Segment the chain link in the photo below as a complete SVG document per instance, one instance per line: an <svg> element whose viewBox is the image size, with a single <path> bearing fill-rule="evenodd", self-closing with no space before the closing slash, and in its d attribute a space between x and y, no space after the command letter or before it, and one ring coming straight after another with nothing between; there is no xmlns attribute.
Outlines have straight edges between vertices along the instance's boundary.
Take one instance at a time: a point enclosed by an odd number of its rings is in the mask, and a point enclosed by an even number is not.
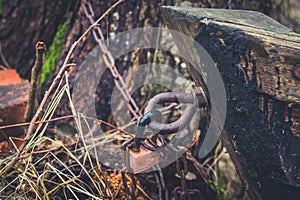
<svg viewBox="0 0 300 200"><path fill-rule="evenodd" d="M95 40L98 44L100 48L103 53L103 59L106 66L110 71L114 79L114 82L117 88L128 103L129 110L136 120L137 118L138 122L139 120L142 116L136 103L128 91L125 83L117 69L115 65L115 60L110 52L104 42L104 37L101 30L99 25L95 25L92 33ZM83 4L84 12L89 21L92 25L95 23L94 16L94 11L93 11L91 3L87 0L83 0L82 2Z"/></svg>
<svg viewBox="0 0 300 200"><path fill-rule="evenodd" d="M175 187L173 191L173 193L175 200L191 200L196 198L199 199L203 199L201 194L199 190L197 189L188 189L187 187L186 180L186 176L188 173L188 166L187 153L185 153L179 158L181 159L176 160L176 167L177 173L179 176L181 180L181 187Z"/></svg>
<svg viewBox="0 0 300 200"><path fill-rule="evenodd" d="M180 192L182 197L184 198L182 199L187 199L188 194L187 192L186 179L186 175L188 171L187 164L186 156L185 153L184 153L181 158L176 160L176 168L177 172L181 179L181 189L180 187L181 192ZM180 160L181 160L182 165L180 165Z"/></svg>
<svg viewBox="0 0 300 200"><path fill-rule="evenodd" d="M186 159L187 154L185 152L181 157L180 159L176 160L176 167L177 173L180 177L181 181L181 187L175 187L173 191L173 192L175 199L176 200L190 200L195 199L196 196L197 198L198 199L202 199L200 191L197 189L188 189L187 187L186 176L188 172L188 166L187 157ZM181 164L180 162L181 160Z"/></svg>

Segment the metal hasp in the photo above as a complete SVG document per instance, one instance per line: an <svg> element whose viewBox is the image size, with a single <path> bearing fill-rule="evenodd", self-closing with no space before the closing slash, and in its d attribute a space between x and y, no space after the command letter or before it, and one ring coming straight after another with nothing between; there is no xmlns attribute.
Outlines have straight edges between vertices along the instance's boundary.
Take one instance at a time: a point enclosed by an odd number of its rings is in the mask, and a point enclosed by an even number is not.
<svg viewBox="0 0 300 200"><path fill-rule="evenodd" d="M142 144L147 150L155 151L165 146L162 135L166 135L176 133L180 130L184 129L191 120L197 108L206 107L207 105L206 99L203 94L199 93L182 93L164 92L166 93L161 93L155 96L149 101L147 106L145 109L145 115L139 120L138 125L137 132L133 141L134 143L129 147L137 152ZM175 121L170 123L166 123L162 122L163 114L161 110L169 111L173 109L170 106L166 107L161 107L160 103L161 104L166 103L185 104L186 107L180 117ZM151 134L156 139L160 140L161 145L156 145L150 138L149 143L152 143L152 147L145 144L144 141L148 136L148 140ZM149 131L145 131L147 126L148 130ZM158 106L162 108L158 109Z"/></svg>
<svg viewBox="0 0 300 200"><path fill-rule="evenodd" d="M184 129L188 124L194 115L197 108L206 107L207 105L206 99L202 93L194 92L196 93L182 93L164 92L166 93L161 93L155 96L149 101L147 106L145 109L145 115L139 120L137 129L135 137L123 143L122 148L127 151L129 150L129 159L127 158L128 163L126 163L128 170L130 166L133 173L139 173L147 170L151 167L155 165L159 162L159 155L158 150L159 150L167 145L167 142L163 136L164 135L176 133L180 130ZM175 121L170 123L166 123L162 122L163 116L163 111L168 111L172 110L172 106L163 107L160 105L165 103L175 103L175 105L181 104L181 105L185 104L186 107L180 117Z"/></svg>
<svg viewBox="0 0 300 200"><path fill-rule="evenodd" d="M216 63L224 82L227 98L227 110L225 123L221 138L235 165L238 173L251 199L299 199L300 195L300 85L298 68L300 61L300 35L293 32L281 24L258 12L231 10L172 7L167 6L161 8L165 23L169 29L176 30L189 36L199 43L210 55ZM174 39L179 51L183 51L187 54L192 54L195 59L200 59L201 55L194 52L179 40ZM190 65L186 63L194 82L199 85L203 79Z"/></svg>

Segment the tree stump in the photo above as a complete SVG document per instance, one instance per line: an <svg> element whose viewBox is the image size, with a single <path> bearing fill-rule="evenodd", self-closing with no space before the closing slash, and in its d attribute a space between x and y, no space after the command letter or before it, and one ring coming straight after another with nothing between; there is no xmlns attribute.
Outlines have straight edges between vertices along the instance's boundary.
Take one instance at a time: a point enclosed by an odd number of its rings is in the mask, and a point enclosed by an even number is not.
<svg viewBox="0 0 300 200"><path fill-rule="evenodd" d="M299 70L297 63L300 63L300 36L272 19L258 12L246 11L172 7L162 7L163 16L168 28L184 33L194 39L203 46L217 64L225 86L227 98L227 110L224 128L221 138L235 165L238 173L251 199L299 199L300 191L300 94ZM202 80L199 74L190 69L191 76L198 85ZM196 54L179 41L175 40L176 44L189 54Z"/></svg>

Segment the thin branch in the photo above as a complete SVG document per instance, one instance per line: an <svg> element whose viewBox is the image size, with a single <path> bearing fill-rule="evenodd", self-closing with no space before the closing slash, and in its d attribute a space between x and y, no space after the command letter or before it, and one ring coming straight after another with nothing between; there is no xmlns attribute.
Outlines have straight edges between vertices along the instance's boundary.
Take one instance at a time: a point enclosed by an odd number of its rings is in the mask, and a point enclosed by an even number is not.
<svg viewBox="0 0 300 200"><path fill-rule="evenodd" d="M7 70L8 68L6 66L0 65L0 69L3 70Z"/></svg>
<svg viewBox="0 0 300 200"><path fill-rule="evenodd" d="M64 119L73 118L77 116L71 115L67 115L69 116L64 116L51 119L47 120L39 121L34 122L34 124L38 124L51 122L60 120ZM26 126L31 124L31 122L25 122L23 123L12 124L8 125L0 126L0 130L3 129L11 128L16 127Z"/></svg>
<svg viewBox="0 0 300 200"><path fill-rule="evenodd" d="M32 119L36 108L37 102L37 96L38 88L40 83L40 79L44 62L45 54L46 50L46 46L44 42L37 42L36 47L36 58L35 63L31 71L31 78L29 94L28 100L25 113L24 116L24 122L28 122Z"/></svg>
<svg viewBox="0 0 300 200"><path fill-rule="evenodd" d="M51 119L47 120L32 122L28 122L15 124L0 126L0 130L3 129L17 127L29 125L32 123L37 124L46 123L60 120L64 119L73 118L78 118L78 116L70 115L66 116L64 116ZM115 126L105 121L92 117L84 116L86 119L90 119L95 121L100 124L104 124L114 129L115 130L128 134L130 134L125 131L122 130L125 129L121 127L121 128ZM129 125L131 125L130 123ZM124 127L126 127L125 125Z"/></svg>
<svg viewBox="0 0 300 200"><path fill-rule="evenodd" d="M11 67L7 61L4 55L2 50L2 46L0 42L0 56L2 61L5 66L5 69L11 69Z"/></svg>

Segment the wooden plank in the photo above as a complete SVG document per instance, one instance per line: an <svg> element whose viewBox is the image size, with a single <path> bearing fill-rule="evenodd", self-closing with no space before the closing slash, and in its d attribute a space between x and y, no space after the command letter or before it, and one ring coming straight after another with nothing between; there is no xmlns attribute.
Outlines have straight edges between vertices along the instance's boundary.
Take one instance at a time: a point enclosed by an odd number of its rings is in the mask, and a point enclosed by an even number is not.
<svg viewBox="0 0 300 200"><path fill-rule="evenodd" d="M220 32L216 32L215 39L219 40L219 44L214 43L225 51L232 47L221 32L230 32L235 36L237 40L244 38L252 47L248 52L256 62L257 69L258 86L262 92L272 96L277 99L285 101L300 103L300 82L295 80L292 74L292 70L295 64L300 62L300 35L293 32L286 27L266 16L258 12L252 11L240 11L230 10L189 8L171 7L166 6L163 13L170 12L176 15L176 23L167 23L175 20L167 17L171 15L165 15L166 22L169 28L177 30L195 38L197 37L200 26L217 27ZM251 77L251 71L247 69L247 76ZM245 64L239 67L246 69L247 66ZM226 43L221 44L221 40Z"/></svg>
<svg viewBox="0 0 300 200"><path fill-rule="evenodd" d="M277 22L260 13L252 11L241 11L214 9L170 7L162 7L163 18L168 27L191 37L204 47L217 64L225 86L227 98L227 109L225 125L225 130L221 137L234 162L251 199L298 199L300 194L300 136L300 82L293 74L293 67L300 62L300 36ZM199 57L191 48L175 39L176 45L194 57ZM187 64L189 70L194 81L201 87L201 78L192 67Z"/></svg>

